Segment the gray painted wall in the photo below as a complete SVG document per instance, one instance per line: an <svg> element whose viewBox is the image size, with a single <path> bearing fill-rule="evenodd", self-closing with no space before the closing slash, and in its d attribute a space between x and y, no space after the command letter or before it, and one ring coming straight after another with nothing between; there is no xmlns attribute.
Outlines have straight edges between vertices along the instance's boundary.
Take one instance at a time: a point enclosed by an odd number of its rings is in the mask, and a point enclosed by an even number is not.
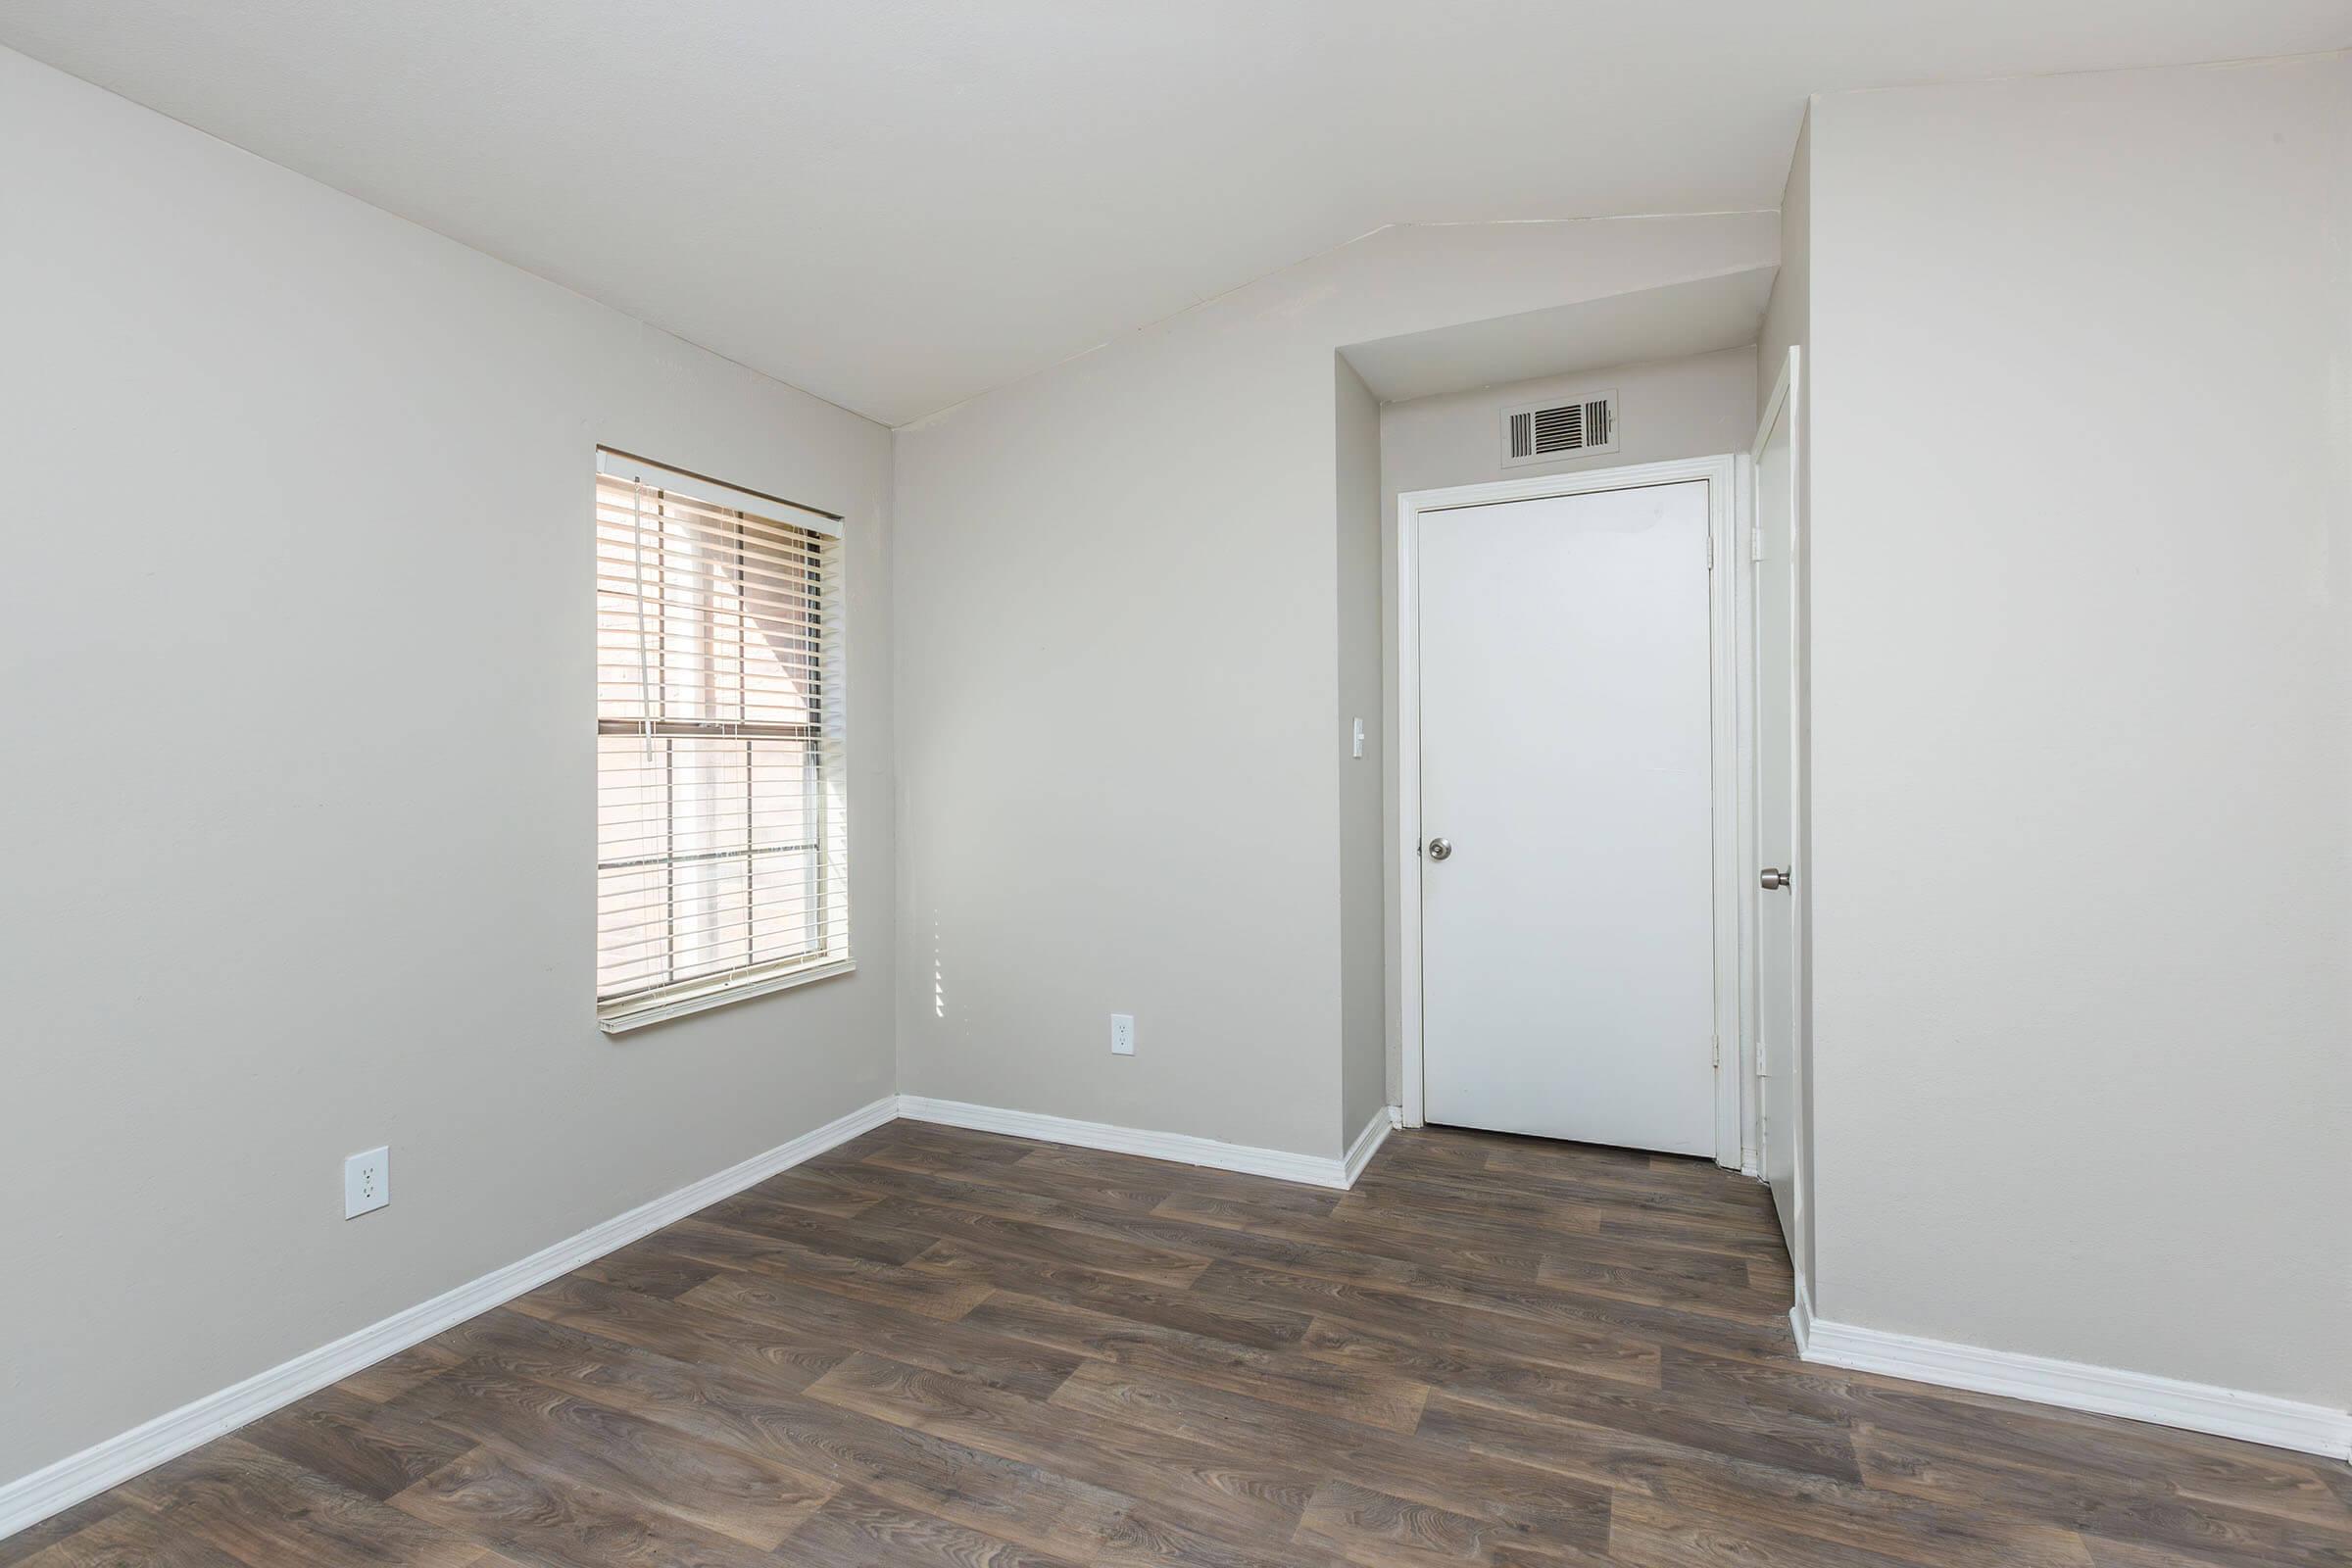
<svg viewBox="0 0 2352 1568"><path fill-rule="evenodd" d="M0 679L13 765L0 770L0 812L11 841L0 947L9 956L6 1092L0 1095L0 1479L13 1478L518 1258L875 1100L893 1089L889 432L14 54L0 54L0 207L24 221L0 254L0 422L10 453L10 564L0 575ZM601 440L848 514L857 974L620 1038L593 1022L592 463ZM392 1204L347 1224L340 1203L343 1155L391 1145Z"/></svg>
<svg viewBox="0 0 2352 1568"><path fill-rule="evenodd" d="M2344 56L1836 95L1812 114L1814 1057L1818 1310L1836 1321L2352 1405L2352 1227L2344 1212L2352 1160L2352 62Z"/></svg>

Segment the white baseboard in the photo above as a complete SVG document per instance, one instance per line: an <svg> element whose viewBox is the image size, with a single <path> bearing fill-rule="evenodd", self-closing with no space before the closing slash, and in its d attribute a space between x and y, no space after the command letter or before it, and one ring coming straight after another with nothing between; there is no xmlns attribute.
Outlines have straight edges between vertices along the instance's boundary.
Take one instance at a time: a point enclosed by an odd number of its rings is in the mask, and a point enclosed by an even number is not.
<svg viewBox="0 0 2352 1568"><path fill-rule="evenodd" d="M1794 1298L1789 1319L1799 1359L1812 1359L1809 1350L1813 1320L1807 1281L1800 1274L1794 1281Z"/></svg>
<svg viewBox="0 0 2352 1568"><path fill-rule="evenodd" d="M607 1221L459 1287L0 1487L0 1540L547 1282L674 1221L889 1121L897 1115L896 1097L886 1097L790 1142Z"/></svg>
<svg viewBox="0 0 2352 1568"><path fill-rule="evenodd" d="M1801 1295L1791 1316L1801 1358L1810 1361L2183 1429L2334 1458L2352 1458L2352 1412L2227 1388L2022 1353L1995 1350L1815 1319Z"/></svg>
<svg viewBox="0 0 2352 1568"><path fill-rule="evenodd" d="M1358 1135L1343 1158L1343 1187L1351 1187L1388 1137L1395 1123L1396 1107L1382 1106Z"/></svg>
<svg viewBox="0 0 2352 1568"><path fill-rule="evenodd" d="M1367 1160L1379 1142L1369 1126L1346 1158L1323 1157L1175 1133L1167 1133L914 1096L901 1096L898 1113L909 1119L1226 1170L1343 1190L1349 1186L1362 1165L1349 1163L1359 1152ZM1379 1115L1380 1136L1385 1136L1388 1112Z"/></svg>

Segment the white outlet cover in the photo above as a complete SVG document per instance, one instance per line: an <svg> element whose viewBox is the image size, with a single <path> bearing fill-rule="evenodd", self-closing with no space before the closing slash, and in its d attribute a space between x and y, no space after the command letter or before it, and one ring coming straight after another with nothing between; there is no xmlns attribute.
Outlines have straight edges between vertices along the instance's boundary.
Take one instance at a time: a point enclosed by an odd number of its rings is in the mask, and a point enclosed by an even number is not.
<svg viewBox="0 0 2352 1568"><path fill-rule="evenodd" d="M1113 1054L1130 1055L1135 1054L1135 1022L1132 1015L1113 1013L1111 1017L1111 1050Z"/></svg>
<svg viewBox="0 0 2352 1568"><path fill-rule="evenodd" d="M385 1147L347 1156L344 1168L345 1218L349 1219L384 1206L389 1202L389 1150Z"/></svg>

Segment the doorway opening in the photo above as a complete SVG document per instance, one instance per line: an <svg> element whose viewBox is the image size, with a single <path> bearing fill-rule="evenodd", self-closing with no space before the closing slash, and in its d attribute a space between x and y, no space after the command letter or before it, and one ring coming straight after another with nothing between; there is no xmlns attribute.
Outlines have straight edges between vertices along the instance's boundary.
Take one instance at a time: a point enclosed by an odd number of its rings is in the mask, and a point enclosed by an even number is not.
<svg viewBox="0 0 2352 1568"><path fill-rule="evenodd" d="M1742 1056L1744 676L1744 458L1720 456L1404 493L1396 504L1397 762L1403 1118L1710 1156L1722 1165L1752 1169Z"/></svg>

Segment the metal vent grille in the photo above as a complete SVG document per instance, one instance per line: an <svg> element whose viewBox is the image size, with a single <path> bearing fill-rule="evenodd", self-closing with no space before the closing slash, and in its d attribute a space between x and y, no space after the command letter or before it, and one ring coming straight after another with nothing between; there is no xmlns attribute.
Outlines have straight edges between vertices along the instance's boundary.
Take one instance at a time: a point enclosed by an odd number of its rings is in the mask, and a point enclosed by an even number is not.
<svg viewBox="0 0 2352 1568"><path fill-rule="evenodd" d="M1616 450L1615 393L1611 392L1565 404L1522 407L1505 411L1505 461L1506 465L1543 462L1575 455Z"/></svg>

